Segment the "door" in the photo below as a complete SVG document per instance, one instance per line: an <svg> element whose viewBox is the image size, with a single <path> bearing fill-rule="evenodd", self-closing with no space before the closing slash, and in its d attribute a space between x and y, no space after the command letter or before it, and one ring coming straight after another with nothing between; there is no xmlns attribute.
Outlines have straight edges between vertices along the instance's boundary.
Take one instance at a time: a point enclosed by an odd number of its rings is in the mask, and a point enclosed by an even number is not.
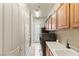
<svg viewBox="0 0 79 59"><path fill-rule="evenodd" d="M77 28L78 27L79 29L79 3L73 3L71 4L70 5L70 13L71 25L72 28Z"/></svg>
<svg viewBox="0 0 79 59"><path fill-rule="evenodd" d="M66 4L61 5L57 12L57 28L60 29L69 28L69 4L68 4L64 3Z"/></svg>

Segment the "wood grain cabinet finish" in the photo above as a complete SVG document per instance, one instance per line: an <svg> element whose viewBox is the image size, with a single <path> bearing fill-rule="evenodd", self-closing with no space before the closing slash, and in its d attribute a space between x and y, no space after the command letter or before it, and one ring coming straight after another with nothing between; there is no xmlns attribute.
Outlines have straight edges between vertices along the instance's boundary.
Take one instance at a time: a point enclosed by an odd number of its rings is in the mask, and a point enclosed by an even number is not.
<svg viewBox="0 0 79 59"><path fill-rule="evenodd" d="M48 30L49 29L48 25L49 27L48 20L45 24L45 29Z"/></svg>
<svg viewBox="0 0 79 59"><path fill-rule="evenodd" d="M45 23L45 26L46 30L51 31L56 30L56 13L55 13L49 17L47 21L47 23Z"/></svg>
<svg viewBox="0 0 79 59"><path fill-rule="evenodd" d="M54 56L52 52L51 52L49 48L49 56Z"/></svg>
<svg viewBox="0 0 79 59"><path fill-rule="evenodd" d="M51 30L56 30L56 13L54 13L51 17Z"/></svg>
<svg viewBox="0 0 79 59"><path fill-rule="evenodd" d="M48 46L46 46L46 56L49 56L50 54L50 52Z"/></svg>
<svg viewBox="0 0 79 59"><path fill-rule="evenodd" d="M60 29L69 28L69 4L68 4L64 3L66 4L61 5L57 12L57 29Z"/></svg>
<svg viewBox="0 0 79 59"><path fill-rule="evenodd" d="M47 45L46 47L46 56L54 56L52 52L51 51Z"/></svg>
<svg viewBox="0 0 79 59"><path fill-rule="evenodd" d="M76 28L79 27L79 3L74 3L70 4L70 13L71 25L72 28Z"/></svg>
<svg viewBox="0 0 79 59"><path fill-rule="evenodd" d="M48 20L48 30L51 31L52 30L51 25L52 27L51 17L51 15Z"/></svg>

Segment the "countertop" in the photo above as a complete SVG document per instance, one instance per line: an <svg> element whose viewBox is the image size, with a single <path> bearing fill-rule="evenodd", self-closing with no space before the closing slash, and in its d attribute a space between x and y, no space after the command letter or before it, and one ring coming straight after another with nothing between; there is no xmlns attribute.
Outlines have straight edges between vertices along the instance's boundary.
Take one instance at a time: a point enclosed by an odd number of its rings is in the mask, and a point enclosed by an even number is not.
<svg viewBox="0 0 79 59"><path fill-rule="evenodd" d="M55 57L56 56L79 56L79 53L72 49L69 49L67 48L63 45L61 43L53 42L46 41L46 43L48 47Z"/></svg>

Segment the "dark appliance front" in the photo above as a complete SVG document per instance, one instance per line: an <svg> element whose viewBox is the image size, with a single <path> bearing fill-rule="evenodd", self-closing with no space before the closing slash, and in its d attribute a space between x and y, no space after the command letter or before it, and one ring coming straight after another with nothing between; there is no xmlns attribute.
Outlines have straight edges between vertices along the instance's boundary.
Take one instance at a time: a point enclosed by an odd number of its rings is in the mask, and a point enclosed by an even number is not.
<svg viewBox="0 0 79 59"><path fill-rule="evenodd" d="M40 43L42 48L43 56L46 56L46 41L56 41L57 37L58 36L54 33L56 32L52 32L52 33L48 31L46 31L43 27L43 30L41 30Z"/></svg>

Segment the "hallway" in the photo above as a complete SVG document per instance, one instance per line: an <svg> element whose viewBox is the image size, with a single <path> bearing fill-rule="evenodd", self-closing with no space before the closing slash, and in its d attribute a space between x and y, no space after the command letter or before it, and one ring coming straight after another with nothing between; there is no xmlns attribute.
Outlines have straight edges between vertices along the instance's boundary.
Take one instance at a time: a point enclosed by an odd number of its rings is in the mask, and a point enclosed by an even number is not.
<svg viewBox="0 0 79 59"><path fill-rule="evenodd" d="M1 0L0 3L0 59L79 59L79 0Z"/></svg>
<svg viewBox="0 0 79 59"><path fill-rule="evenodd" d="M42 51L40 43L32 43L32 45L29 50L27 55L25 56L42 56Z"/></svg>
<svg viewBox="0 0 79 59"><path fill-rule="evenodd" d="M26 56L24 55L32 56L42 56L42 52L41 47L39 41L40 43L41 29L42 28L46 25L44 25L47 17L48 17L48 15L54 5L54 3L0 3L0 56L10 56L8 55L15 56Z"/></svg>

